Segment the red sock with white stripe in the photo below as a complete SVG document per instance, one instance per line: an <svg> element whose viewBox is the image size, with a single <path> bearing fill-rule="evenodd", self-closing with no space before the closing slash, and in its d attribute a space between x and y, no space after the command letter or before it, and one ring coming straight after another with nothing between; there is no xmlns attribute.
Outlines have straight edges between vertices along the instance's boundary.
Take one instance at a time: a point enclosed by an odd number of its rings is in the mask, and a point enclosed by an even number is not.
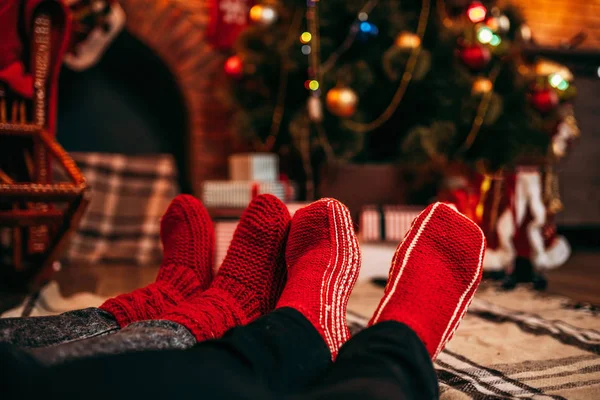
<svg viewBox="0 0 600 400"><path fill-rule="evenodd" d="M250 323L257 318L272 311L285 284L286 271L283 253L289 229L290 217L287 207L273 195L265 194L255 198L244 212L237 227L225 258L210 287L203 293L160 316L160 319L174 321L186 327L199 342L209 339L218 338L232 328Z"/></svg>
<svg viewBox="0 0 600 400"><path fill-rule="evenodd" d="M336 357L340 347L348 340L349 336L346 320L346 306L360 269L360 252L348 209L339 201L332 199L322 199L298 211L294 215L286 249L286 260L288 267L288 280L276 308L289 307L300 312L310 321L320 334L331 351L332 359Z"/></svg>
<svg viewBox="0 0 600 400"><path fill-rule="evenodd" d="M426 347L431 357L435 359L453 335L466 311L481 280L483 255L485 248L485 238L478 226L469 219L444 203L435 203L424 210L416 219L403 241L398 247L392 261L388 282L382 299L368 326L385 321L397 321L405 324L415 331Z"/></svg>
<svg viewBox="0 0 600 400"><path fill-rule="evenodd" d="M145 287L126 294L120 295L105 302L100 308L112 314L121 327L136 321L154 319L176 305L189 299L207 289L212 280L212 272L214 241L214 231L212 222L207 211L200 201L191 195L178 195L171 203L161 220L160 235L163 246L163 260L155 282Z"/></svg>

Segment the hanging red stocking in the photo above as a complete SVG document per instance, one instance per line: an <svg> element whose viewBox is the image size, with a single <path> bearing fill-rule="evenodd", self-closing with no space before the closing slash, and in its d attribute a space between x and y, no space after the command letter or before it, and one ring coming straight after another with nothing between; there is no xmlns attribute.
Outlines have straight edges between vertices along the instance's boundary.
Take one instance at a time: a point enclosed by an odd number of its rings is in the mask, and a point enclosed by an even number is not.
<svg viewBox="0 0 600 400"><path fill-rule="evenodd" d="M255 0L211 0L211 16L209 25L207 29L207 37L209 41L215 48L224 49L230 49L233 45L241 32L246 28L249 22L249 11Z"/></svg>

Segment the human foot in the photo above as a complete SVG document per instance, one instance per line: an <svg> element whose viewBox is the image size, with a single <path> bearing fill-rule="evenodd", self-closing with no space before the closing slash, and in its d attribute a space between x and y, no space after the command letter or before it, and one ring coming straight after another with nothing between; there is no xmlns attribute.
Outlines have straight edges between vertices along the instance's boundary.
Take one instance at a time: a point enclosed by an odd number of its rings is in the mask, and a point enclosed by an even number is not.
<svg viewBox="0 0 600 400"><path fill-rule="evenodd" d="M360 252L348 209L339 201L332 199L322 199L296 212L293 218L286 251L286 259L288 266L288 280L276 308L289 307L301 312L313 325L323 338L335 359L340 347L348 340L349 336L346 320L346 308L349 296L358 276L360 265Z"/></svg>
<svg viewBox="0 0 600 400"><path fill-rule="evenodd" d="M163 246L163 260L155 282L143 288L134 291L108 300L100 308L112 314L122 328L132 322L141 320L154 319L169 309L207 289L211 282L214 244L214 231L212 222L207 211L200 201L192 196L186 195L179 195L172 201L162 219L160 235Z"/></svg>
<svg viewBox="0 0 600 400"><path fill-rule="evenodd" d="M209 288L198 296L161 316L160 319L170 320L181 324L190 330L198 341L221 337L226 331L236 326L244 325L273 310L285 282L286 273L283 253L290 223L290 216L286 206L273 195L260 195L251 202L241 218L223 263Z"/></svg>
<svg viewBox="0 0 600 400"><path fill-rule="evenodd" d="M463 215L443 203L435 203L423 211L415 220L410 230L396 251L383 297L368 326L385 321L397 321L407 325L414 330L426 347L431 357L435 359L453 335L472 300L481 279L483 257L486 243L484 235L477 225Z"/></svg>

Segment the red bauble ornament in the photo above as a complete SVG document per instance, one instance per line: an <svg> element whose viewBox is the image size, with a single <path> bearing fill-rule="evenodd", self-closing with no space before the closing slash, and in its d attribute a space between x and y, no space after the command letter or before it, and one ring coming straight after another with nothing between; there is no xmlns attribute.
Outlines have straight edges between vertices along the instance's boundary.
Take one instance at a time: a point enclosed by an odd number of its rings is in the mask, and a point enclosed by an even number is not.
<svg viewBox="0 0 600 400"><path fill-rule="evenodd" d="M459 56L462 62L468 67L473 70L481 70L488 64L491 59L491 54L489 50L485 47L478 45L474 44L463 47L459 52Z"/></svg>
<svg viewBox="0 0 600 400"><path fill-rule="evenodd" d="M230 76L234 78L240 78L243 73L243 66L242 61L240 57L235 55L228 58L225 63L224 68L226 73Z"/></svg>
<svg viewBox="0 0 600 400"><path fill-rule="evenodd" d="M557 93L553 89L545 88L546 89L537 90L532 93L531 98L531 102L534 107L537 110L543 113L546 113L554 110L559 103L559 98Z"/></svg>

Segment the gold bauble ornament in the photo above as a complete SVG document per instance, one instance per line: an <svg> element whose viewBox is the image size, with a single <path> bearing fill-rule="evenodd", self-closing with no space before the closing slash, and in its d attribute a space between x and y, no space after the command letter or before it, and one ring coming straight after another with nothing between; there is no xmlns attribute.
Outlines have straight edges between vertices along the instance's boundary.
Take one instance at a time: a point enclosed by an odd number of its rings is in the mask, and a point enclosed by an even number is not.
<svg viewBox="0 0 600 400"><path fill-rule="evenodd" d="M493 88L493 84L492 83L489 79L485 78L478 78L473 82L472 89L472 94L482 94L490 92Z"/></svg>
<svg viewBox="0 0 600 400"><path fill-rule="evenodd" d="M333 114L339 117L347 118L352 116L355 114L358 102L358 96L353 90L347 87L337 87L327 91L326 100L327 109Z"/></svg>
<svg viewBox="0 0 600 400"><path fill-rule="evenodd" d="M421 44L421 40L419 36L411 32L403 31L397 35L395 42L396 46L402 49L413 49L419 47Z"/></svg>
<svg viewBox="0 0 600 400"><path fill-rule="evenodd" d="M254 5L250 10L249 15L251 21L265 25L270 25L276 21L277 17L277 13L274 7L270 5L263 4Z"/></svg>

